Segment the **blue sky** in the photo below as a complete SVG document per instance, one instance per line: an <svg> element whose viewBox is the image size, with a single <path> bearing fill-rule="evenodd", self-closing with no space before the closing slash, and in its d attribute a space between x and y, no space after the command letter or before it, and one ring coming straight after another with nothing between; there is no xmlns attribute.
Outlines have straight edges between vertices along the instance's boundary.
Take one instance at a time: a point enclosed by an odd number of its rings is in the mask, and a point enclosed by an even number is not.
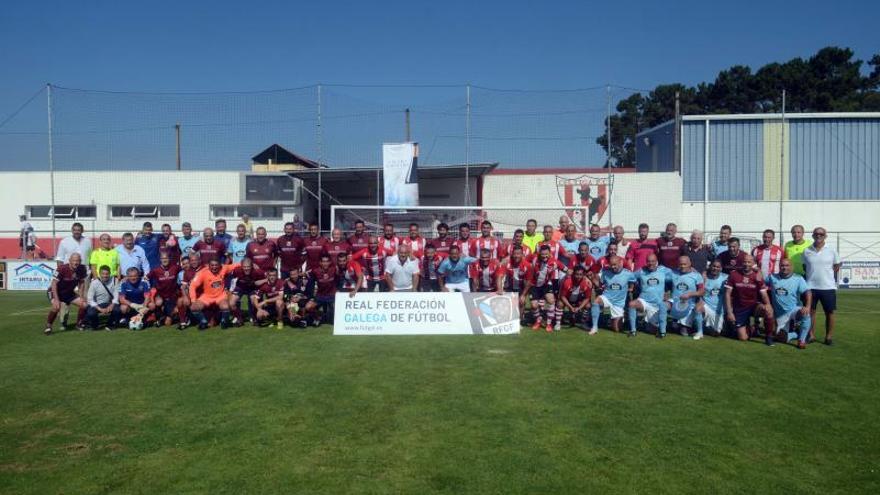
<svg viewBox="0 0 880 495"><path fill-rule="evenodd" d="M649 89L662 82L694 83L712 79L719 70L734 64L758 65L811 54L825 45L849 46L864 60L880 50L876 21L880 16L880 2L823 1L761 2L525 2L513 1L377 2L215 2L5 2L0 11L0 118L5 117L48 81L65 87L125 91L135 90L240 91L294 87L316 83L369 84L473 84L498 88L581 88L610 84Z"/></svg>

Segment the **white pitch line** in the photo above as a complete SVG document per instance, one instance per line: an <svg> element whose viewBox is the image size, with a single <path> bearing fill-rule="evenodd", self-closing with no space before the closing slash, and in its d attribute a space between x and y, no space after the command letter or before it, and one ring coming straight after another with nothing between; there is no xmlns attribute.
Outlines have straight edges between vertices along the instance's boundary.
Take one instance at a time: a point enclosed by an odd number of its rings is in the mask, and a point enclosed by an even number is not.
<svg viewBox="0 0 880 495"><path fill-rule="evenodd" d="M47 311L46 307L37 307L39 308L34 308L17 312L11 313L10 312L9 316L18 316L33 313Z"/></svg>

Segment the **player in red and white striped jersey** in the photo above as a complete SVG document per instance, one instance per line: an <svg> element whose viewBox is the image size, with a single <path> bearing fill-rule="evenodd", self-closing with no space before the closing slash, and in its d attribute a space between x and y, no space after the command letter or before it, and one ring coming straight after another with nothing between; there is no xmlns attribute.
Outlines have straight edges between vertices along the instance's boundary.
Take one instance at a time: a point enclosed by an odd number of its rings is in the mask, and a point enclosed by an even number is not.
<svg viewBox="0 0 880 495"><path fill-rule="evenodd" d="M362 268L366 282L366 288L367 292L374 292L378 286L379 292L387 292L388 288L385 282L385 261L387 254L384 250L379 248L379 241L377 237L370 235L368 241L368 247L353 254L350 258L359 264Z"/></svg>
<svg viewBox="0 0 880 495"><path fill-rule="evenodd" d="M523 242L524 240L525 232L521 229L515 229L511 242L505 249L508 256L512 254L513 250L520 247L524 258L530 257L532 250L528 245Z"/></svg>
<svg viewBox="0 0 880 495"><path fill-rule="evenodd" d="M483 249L489 250L491 259L496 260L501 260L507 255L501 241L492 235L492 225L490 221L486 220L481 223L481 236L473 241L473 249L477 254L481 253Z"/></svg>
<svg viewBox="0 0 880 495"><path fill-rule="evenodd" d="M784 256L784 250L779 246L774 244L775 232L771 229L767 229L763 232L762 239L763 243L752 250L752 256L758 269L764 277L779 273L779 264Z"/></svg>
<svg viewBox="0 0 880 495"><path fill-rule="evenodd" d="M402 243L410 248L410 252L413 257L420 259L423 257L425 248L428 242L425 238L421 236L418 224L412 222L409 226L409 236L401 240Z"/></svg>
<svg viewBox="0 0 880 495"><path fill-rule="evenodd" d="M528 282L531 277L531 264L524 258L524 249L528 246L513 246L510 251L510 255L503 264L504 274L503 287L505 291L518 293L520 308L522 309L525 303L525 297L527 293Z"/></svg>
<svg viewBox="0 0 880 495"><path fill-rule="evenodd" d="M434 245L429 243L425 248L423 257L419 260L420 272L420 292L440 292L441 288L439 282L439 267L446 255L439 254Z"/></svg>
<svg viewBox="0 0 880 495"><path fill-rule="evenodd" d="M541 326L546 317L546 332L553 332L553 324L557 316L556 311L555 284L560 274L566 272L566 268L553 256L549 244L539 245L537 257L532 260L531 275L528 286L530 291L530 299L534 321L533 330L538 330Z"/></svg>
<svg viewBox="0 0 880 495"><path fill-rule="evenodd" d="M471 283L472 292L494 292L503 293L503 267L499 261L491 258L491 253L489 249L481 249L479 259L469 265L469 276Z"/></svg>
<svg viewBox="0 0 880 495"><path fill-rule="evenodd" d="M348 291L352 298L364 285L364 275L361 265L357 262L350 259L348 253L342 252L337 255L336 259L338 283L338 291Z"/></svg>
<svg viewBox="0 0 880 495"><path fill-rule="evenodd" d="M590 304L592 300L592 289L593 285L587 275L587 271L584 266L579 264L573 270L570 276L565 279L561 285L556 309L558 317L557 317L555 329L559 330L566 311L570 318L569 323L571 327L580 322L585 326L590 317Z"/></svg>
<svg viewBox="0 0 880 495"><path fill-rule="evenodd" d="M462 256L476 257L476 253L474 253L474 239L470 237L470 226L466 223L459 224L459 235L457 240L453 241L453 245L458 246L461 252Z"/></svg>
<svg viewBox="0 0 880 495"><path fill-rule="evenodd" d="M382 237L378 239L379 243L379 248L384 251L387 256L391 256L397 254L397 249L400 244L400 238L396 236L393 225L389 223L383 226L383 233Z"/></svg>

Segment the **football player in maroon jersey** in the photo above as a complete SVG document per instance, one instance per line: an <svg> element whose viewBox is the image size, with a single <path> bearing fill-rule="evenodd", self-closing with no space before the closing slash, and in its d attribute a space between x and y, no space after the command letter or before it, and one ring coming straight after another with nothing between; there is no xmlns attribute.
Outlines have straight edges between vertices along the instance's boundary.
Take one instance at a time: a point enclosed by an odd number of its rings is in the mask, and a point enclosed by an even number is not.
<svg viewBox="0 0 880 495"><path fill-rule="evenodd" d="M317 306L322 312L321 320L313 319L316 327L321 322L333 324L333 313L337 281L337 271L335 266L333 265L329 254L325 253L320 255L318 266L309 271L309 280L306 292L308 294L314 294L314 298Z"/></svg>
<svg viewBox="0 0 880 495"><path fill-rule="evenodd" d="M304 244L303 238L295 234L295 227L293 222L288 222L283 226L284 234L276 240L276 245L280 262L280 278L287 279L290 272L294 267L301 271L303 262Z"/></svg>
<svg viewBox="0 0 880 495"><path fill-rule="evenodd" d="M255 266L253 262L250 258L244 257L239 266L232 271L231 276L233 280L229 294L229 305L233 314L233 325L238 326L242 326L244 319L241 310L241 300L243 299L249 302L249 311L252 322L257 322L256 308L254 304L250 303L252 296L255 296L260 287L266 282L267 277L266 272Z"/></svg>
<svg viewBox="0 0 880 495"><path fill-rule="evenodd" d="M331 257L331 261L335 263L338 255L343 253L351 255L352 249L349 243L344 239L342 230L336 227L331 233L331 239L328 245L327 250Z"/></svg>
<svg viewBox="0 0 880 495"><path fill-rule="evenodd" d="M369 235L366 231L365 221L359 219L354 222L354 233L348 238L348 242L351 247L352 253L367 248L369 237Z"/></svg>
<svg viewBox="0 0 880 495"><path fill-rule="evenodd" d="M431 243L434 247L438 255L440 255L444 257L448 255L449 249L455 241L448 235L449 228L446 223L440 223L437 227L437 237L432 240Z"/></svg>
<svg viewBox="0 0 880 495"><path fill-rule="evenodd" d="M43 333L47 335L52 334L52 326L58 314L61 310L62 304L78 306L77 327L82 330L85 328L83 321L87 305L85 299L77 294L85 294L85 283L88 273L79 253L72 253L66 264L61 264L57 269L47 293L51 303L51 308L47 317L47 325Z"/></svg>
<svg viewBox="0 0 880 495"><path fill-rule="evenodd" d="M255 294L250 295L250 300L256 310L257 325L261 325L266 322L269 318L275 318L275 323L278 329L283 329L284 305L284 288L285 282L278 279L278 271L273 267L267 271L266 280L260 287Z"/></svg>
<svg viewBox="0 0 880 495"><path fill-rule="evenodd" d="M181 271L179 266L171 263L171 257L166 252L160 255L160 265L152 269L147 276L151 287L154 292L151 308L155 313L156 322L156 326L171 325L173 321L173 317L179 305L178 300L179 294L178 273Z"/></svg>
<svg viewBox="0 0 880 495"><path fill-rule="evenodd" d="M328 253L328 246L329 242L325 237L321 235L317 223L310 223L308 228L309 234L303 241L303 248L305 253L306 263L306 270L310 271L318 267L320 260L323 255Z"/></svg>
<svg viewBox="0 0 880 495"><path fill-rule="evenodd" d="M216 260L223 265L226 261L226 248L224 243L215 237L213 229L209 228L205 228L201 239L194 244L193 251L198 252L200 256L201 264L206 267L211 261Z"/></svg>
<svg viewBox="0 0 880 495"><path fill-rule="evenodd" d="M274 268L276 263L277 247L274 241L267 239L267 230L263 227L256 228L256 238L247 245L246 252L246 257L250 258L255 266L266 272L271 268Z"/></svg>

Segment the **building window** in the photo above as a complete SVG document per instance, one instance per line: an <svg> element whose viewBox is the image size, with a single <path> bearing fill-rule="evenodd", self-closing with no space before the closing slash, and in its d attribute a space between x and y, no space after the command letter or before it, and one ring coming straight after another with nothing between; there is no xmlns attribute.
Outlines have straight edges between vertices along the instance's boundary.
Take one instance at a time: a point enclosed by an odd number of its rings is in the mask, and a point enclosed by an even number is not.
<svg viewBox="0 0 880 495"><path fill-rule="evenodd" d="M210 205L211 220L215 220L221 218L227 219L232 218L238 218L245 214L249 215L252 219L273 220L279 220L283 218L283 207L279 205L254 204L256 205Z"/></svg>
<svg viewBox="0 0 880 495"><path fill-rule="evenodd" d="M111 219L138 219L143 218L166 219L174 219L180 216L180 205L111 205L109 208Z"/></svg>
<svg viewBox="0 0 880 495"><path fill-rule="evenodd" d="M290 176L284 175L247 175L245 178L245 201L280 202L292 203L296 201L296 191L293 180Z"/></svg>
<svg viewBox="0 0 880 495"><path fill-rule="evenodd" d="M232 218L236 217L236 207L233 205L213 205L210 207L211 219L215 220L222 218Z"/></svg>
<svg viewBox="0 0 880 495"><path fill-rule="evenodd" d="M92 219L96 218L96 207L91 205L74 206L66 205L56 205L54 208L54 217L58 219ZM53 216L53 207L48 205L35 205L27 207L28 217L32 219L51 219Z"/></svg>

